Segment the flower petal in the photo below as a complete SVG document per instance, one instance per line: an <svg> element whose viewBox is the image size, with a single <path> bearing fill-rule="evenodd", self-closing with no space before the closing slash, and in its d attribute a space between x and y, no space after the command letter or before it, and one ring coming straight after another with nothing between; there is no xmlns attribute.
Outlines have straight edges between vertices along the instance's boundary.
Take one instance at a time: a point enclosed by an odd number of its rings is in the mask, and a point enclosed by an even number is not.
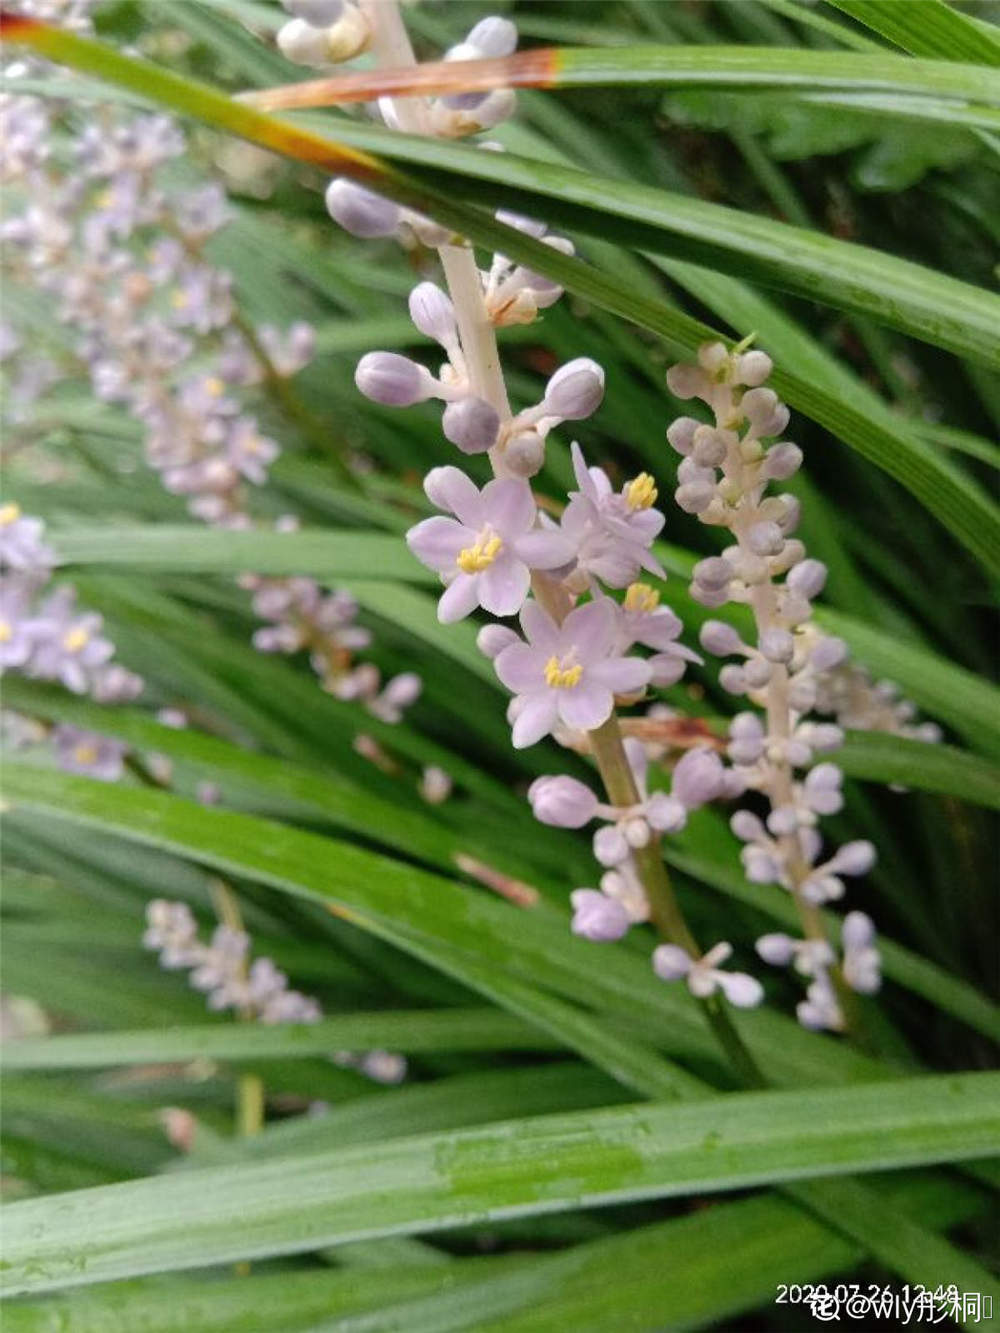
<svg viewBox="0 0 1000 1333"><path fill-rule="evenodd" d="M613 695L609 689L589 679L589 673L585 671L585 678L575 687L556 691L559 716L567 726L586 731L593 730L606 722L614 707Z"/></svg>
<svg viewBox="0 0 1000 1333"><path fill-rule="evenodd" d="M566 534L558 530L550 530L538 528L524 534L513 543L517 555L532 569L547 570L570 564L575 557L576 545Z"/></svg>
<svg viewBox="0 0 1000 1333"><path fill-rule="evenodd" d="M452 572L456 567L456 560L461 550L475 542L475 534L453 519L442 516L435 516L422 521L409 530L406 535L407 544L417 559L427 566L440 572Z"/></svg>
<svg viewBox="0 0 1000 1333"><path fill-rule="evenodd" d="M521 610L520 619L521 626L527 640L535 647L548 653L553 652L558 644L560 636L559 628L553 620L535 600L527 600Z"/></svg>
<svg viewBox="0 0 1000 1333"><path fill-rule="evenodd" d="M648 661L635 657L617 657L590 665L586 670L587 679L608 689L617 694L629 694L643 689L650 679L651 670Z"/></svg>
<svg viewBox="0 0 1000 1333"><path fill-rule="evenodd" d="M584 663L598 661L606 656L617 629L617 607L609 598L603 596L574 609L564 620L560 633L560 643L566 651L575 649L578 660Z"/></svg>
<svg viewBox="0 0 1000 1333"><path fill-rule="evenodd" d="M523 478L493 479L482 491L483 515L484 521L491 524L506 540L527 532L535 521L536 507L530 486Z"/></svg>
<svg viewBox="0 0 1000 1333"><path fill-rule="evenodd" d="M501 682L510 690L516 694L526 694L540 690L544 683L544 668L545 652L535 647L519 641L501 650L494 660L494 667Z"/></svg>
<svg viewBox="0 0 1000 1333"><path fill-rule="evenodd" d="M530 589L530 573L527 566L515 556L504 552L479 576L479 603L485 610L496 616L509 616L518 613Z"/></svg>
<svg viewBox="0 0 1000 1333"><path fill-rule="evenodd" d="M479 605L478 575L460 573L443 593L438 605L438 620L443 623L452 623L464 618Z"/></svg>
<svg viewBox="0 0 1000 1333"><path fill-rule="evenodd" d="M483 522L483 509L482 496L472 480L458 468L451 466L433 468L424 480L424 490L431 502L439 508L450 510L462 523L475 530L479 529Z"/></svg>
<svg viewBox="0 0 1000 1333"><path fill-rule="evenodd" d="M551 731L557 716L557 701L552 690L527 697L514 723L512 734L512 743L515 749L525 748L535 743Z"/></svg>

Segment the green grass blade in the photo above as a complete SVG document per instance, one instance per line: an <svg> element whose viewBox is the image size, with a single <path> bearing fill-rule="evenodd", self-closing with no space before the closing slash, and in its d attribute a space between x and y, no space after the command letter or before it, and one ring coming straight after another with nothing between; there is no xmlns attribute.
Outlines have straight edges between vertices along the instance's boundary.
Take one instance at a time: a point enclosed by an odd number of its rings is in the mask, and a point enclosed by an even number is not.
<svg viewBox="0 0 1000 1333"><path fill-rule="evenodd" d="M908 0L905 4L895 0L828 0L835 7L914 55L942 60L969 61L992 67L1000 66L1000 35L987 24L977 24L943 0Z"/></svg>

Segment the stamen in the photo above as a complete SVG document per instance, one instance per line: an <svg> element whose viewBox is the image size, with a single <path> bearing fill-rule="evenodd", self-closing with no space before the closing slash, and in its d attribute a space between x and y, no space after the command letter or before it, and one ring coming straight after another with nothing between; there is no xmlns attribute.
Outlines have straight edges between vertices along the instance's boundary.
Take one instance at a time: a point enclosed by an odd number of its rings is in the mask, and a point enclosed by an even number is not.
<svg viewBox="0 0 1000 1333"><path fill-rule="evenodd" d="M553 655L547 662L544 669L545 683L552 688L573 688L579 683L583 674L583 668L581 664L577 664L564 668L557 657Z"/></svg>
<svg viewBox="0 0 1000 1333"><path fill-rule="evenodd" d="M90 638L89 632L84 628L78 626L68 631L63 638L63 646L67 652L76 652L83 648L88 642Z"/></svg>
<svg viewBox="0 0 1000 1333"><path fill-rule="evenodd" d="M655 503L658 493L654 480L650 474L642 472L625 486L624 494L628 508L632 510L649 508Z"/></svg>
<svg viewBox="0 0 1000 1333"><path fill-rule="evenodd" d="M456 559L456 563L462 571L469 574L482 572L492 564L502 549L502 542L500 537L495 535L487 537L481 535L473 546L462 549Z"/></svg>
<svg viewBox="0 0 1000 1333"><path fill-rule="evenodd" d="M648 584L637 582L630 585L624 599L624 609L630 612L650 613L657 608L660 598L660 594Z"/></svg>
<svg viewBox="0 0 1000 1333"><path fill-rule="evenodd" d="M20 506L12 502L0 505L0 526L6 526L16 521L20 517L21 513Z"/></svg>

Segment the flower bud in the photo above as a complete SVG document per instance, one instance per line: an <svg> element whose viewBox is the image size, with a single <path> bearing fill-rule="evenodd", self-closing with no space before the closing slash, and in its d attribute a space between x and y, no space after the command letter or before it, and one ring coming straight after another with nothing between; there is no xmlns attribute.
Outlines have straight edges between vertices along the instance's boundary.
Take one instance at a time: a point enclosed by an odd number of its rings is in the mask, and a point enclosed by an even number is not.
<svg viewBox="0 0 1000 1333"><path fill-rule="evenodd" d="M802 450L792 442L784 442L775 445L768 451L761 466L761 476L773 480L783 481L795 474L801 466L803 459Z"/></svg>
<svg viewBox="0 0 1000 1333"><path fill-rule="evenodd" d="M698 364L711 375L717 376L727 367L729 360L729 354L723 342L716 341L709 343L702 344L697 351Z"/></svg>
<svg viewBox="0 0 1000 1333"><path fill-rule="evenodd" d="M677 453L683 456L690 454L695 432L704 424L691 417L680 417L670 424L667 431L667 440Z"/></svg>
<svg viewBox="0 0 1000 1333"><path fill-rule="evenodd" d="M752 843L742 848L741 859L747 879L753 883L780 883L781 873L778 863L772 854L764 848Z"/></svg>
<svg viewBox="0 0 1000 1333"><path fill-rule="evenodd" d="M691 456L699 467L716 468L724 461L727 451L727 441L724 433L711 426L700 425L694 433L692 441Z"/></svg>
<svg viewBox="0 0 1000 1333"><path fill-rule="evenodd" d="M872 843L866 840L856 840L844 844L827 864L826 869L832 873L851 876L861 876L867 874L874 866L876 859L876 851Z"/></svg>
<svg viewBox="0 0 1000 1333"><path fill-rule="evenodd" d="M755 947L757 953L762 960L774 966L786 966L791 962L795 952L795 941L787 934L777 932L762 936L756 942Z"/></svg>
<svg viewBox="0 0 1000 1333"><path fill-rule="evenodd" d="M743 677L747 685L752 689L759 689L766 685L771 678L773 671L771 662L759 655L749 657L742 669Z"/></svg>
<svg viewBox="0 0 1000 1333"><path fill-rule="evenodd" d="M709 508L716 496L716 489L714 483L706 481L698 481L681 485L675 492L675 502L685 512L693 514L703 513Z"/></svg>
<svg viewBox="0 0 1000 1333"><path fill-rule="evenodd" d="M821 592L826 582L827 568L822 562L814 559L806 559L795 566L787 575L786 586L798 596L811 601Z"/></svg>
<svg viewBox="0 0 1000 1333"><path fill-rule="evenodd" d="M714 979L729 1001L734 1007L751 1008L759 1004L763 998L764 992L760 982L748 974L737 972L726 972L720 971L715 973Z"/></svg>
<svg viewBox="0 0 1000 1333"><path fill-rule="evenodd" d="M664 652L655 654L647 659L651 671L649 684L657 688L666 689L678 682L684 674L687 664L684 658L677 654Z"/></svg>
<svg viewBox="0 0 1000 1333"><path fill-rule="evenodd" d="M767 829L774 837L782 837L794 833L799 827L799 816L795 807L790 804L773 808L769 813L766 820Z"/></svg>
<svg viewBox="0 0 1000 1333"><path fill-rule="evenodd" d="M698 562L695 566L693 572L694 580L706 588L722 590L727 587L733 576L733 570L729 562L720 557L708 557Z"/></svg>
<svg viewBox="0 0 1000 1333"><path fill-rule="evenodd" d="M332 218L350 234L363 239L388 236L394 234L401 221L401 210L394 202L364 188L345 178L335 178L327 188L325 196L326 208Z"/></svg>
<svg viewBox="0 0 1000 1333"><path fill-rule="evenodd" d="M490 16L479 21L468 34L463 45L467 45L476 49L481 58L499 58L512 54L517 46L518 35L516 25L509 20L498 16Z"/></svg>
<svg viewBox="0 0 1000 1333"><path fill-rule="evenodd" d="M505 648L520 641L519 636L511 627L498 623L486 624L479 630L476 641L477 647L482 654L492 660Z"/></svg>
<svg viewBox="0 0 1000 1333"><path fill-rule="evenodd" d="M326 61L337 63L352 59L366 49L371 39L372 34L368 19L360 9L353 5L347 5L340 18L330 27L326 29L327 49Z"/></svg>
<svg viewBox="0 0 1000 1333"><path fill-rule="evenodd" d="M519 433L506 442L503 452L503 458L508 470L517 476L532 477L540 471L545 461L545 442L536 430L528 430Z"/></svg>
<svg viewBox="0 0 1000 1333"><path fill-rule="evenodd" d="M840 665L845 661L849 654L848 646L844 640L834 636L823 636L814 648L810 656L810 663L816 671L828 671Z"/></svg>
<svg viewBox="0 0 1000 1333"><path fill-rule="evenodd" d="M652 962L654 972L661 980L670 981L682 979L690 972L692 965L692 960L685 950L679 946L671 944L662 944L653 951Z"/></svg>
<svg viewBox="0 0 1000 1333"><path fill-rule="evenodd" d="M301 18L293 18L279 29L276 36L277 45L284 56L293 63L310 66L321 66L328 61L328 44L326 31L322 28L314 27Z"/></svg>
<svg viewBox="0 0 1000 1333"><path fill-rule="evenodd" d="M370 400L385 406L404 407L426 400L433 393L433 381L426 369L410 359L395 353L385 352L375 352L364 355L358 364L355 374L355 382L360 392Z"/></svg>
<svg viewBox="0 0 1000 1333"><path fill-rule="evenodd" d="M737 810L730 819L730 827L735 836L746 843L761 840L767 835L762 821L749 810Z"/></svg>
<svg viewBox="0 0 1000 1333"><path fill-rule="evenodd" d="M283 8L290 14L316 28L330 27L341 18L344 7L344 0L282 0Z"/></svg>
<svg viewBox="0 0 1000 1333"><path fill-rule="evenodd" d="M678 799L663 792L655 792L645 804L645 818L649 826L658 832L675 833L683 829L687 819L687 809Z"/></svg>
<svg viewBox="0 0 1000 1333"><path fill-rule="evenodd" d="M851 951L871 946L876 938L874 923L868 915L859 911L852 911L845 916L842 927L842 942L845 949Z"/></svg>
<svg viewBox="0 0 1000 1333"><path fill-rule="evenodd" d="M596 890L581 888L569 895L574 911L571 928L574 933L595 942L607 942L620 939L627 933L630 923L627 911L621 903Z"/></svg>
<svg viewBox="0 0 1000 1333"><path fill-rule="evenodd" d="M592 359L581 357L571 361L556 371L547 384L544 399L544 407L549 414L564 420L583 420L595 412L603 399L605 378L603 369Z"/></svg>
<svg viewBox="0 0 1000 1333"><path fill-rule="evenodd" d="M750 548L757 556L767 556L779 553L782 549L784 542L784 536L781 528L775 522L763 521L752 525L747 534L747 540Z"/></svg>
<svg viewBox="0 0 1000 1333"><path fill-rule="evenodd" d="M471 396L449 403L445 409L442 418L442 429L445 437L465 454L475 454L487 452L495 444L499 432L500 422L498 413L486 400Z"/></svg>
<svg viewBox="0 0 1000 1333"><path fill-rule="evenodd" d="M456 319L453 304L447 295L433 282L426 281L419 284L411 291L408 302L411 319L418 330L446 348L456 339Z"/></svg>
<svg viewBox="0 0 1000 1333"><path fill-rule="evenodd" d="M535 818L544 824L567 828L581 828L597 815L598 799L585 784L569 776L538 777L529 787L528 796ZM487 628L507 628L501 626Z"/></svg>
<svg viewBox="0 0 1000 1333"><path fill-rule="evenodd" d="M406 708L416 701L422 691L423 685L421 677L413 672L403 672L391 678L387 683L382 693L383 700L395 709Z"/></svg>
<svg viewBox="0 0 1000 1333"><path fill-rule="evenodd" d="M771 662L787 664L791 661L794 653L794 638L789 631L773 626L762 633L759 640L759 648L762 655Z"/></svg>
<svg viewBox="0 0 1000 1333"><path fill-rule="evenodd" d="M706 651L716 656L727 656L739 653L744 646L740 634L731 626L718 620L708 620L703 624L699 633L699 642Z"/></svg>
<svg viewBox="0 0 1000 1333"><path fill-rule="evenodd" d="M719 674L719 683L727 692L736 695L742 695L746 693L748 684L743 668L732 663L723 667Z"/></svg>
<svg viewBox="0 0 1000 1333"><path fill-rule="evenodd" d="M751 425L756 436L772 436L781 433L787 424L789 417L788 409L782 404L773 390L766 388L751 388L743 396L739 406Z"/></svg>
<svg viewBox="0 0 1000 1333"><path fill-rule="evenodd" d="M695 809L718 797L723 779L723 766L718 756L712 751L700 748L688 751L677 763L672 773L671 793L687 810Z"/></svg>
<svg viewBox="0 0 1000 1333"><path fill-rule="evenodd" d="M773 369L773 362L767 354L758 350L752 350L741 355L738 359L736 366L736 381L751 388L761 386L769 377Z"/></svg>
<svg viewBox="0 0 1000 1333"><path fill-rule="evenodd" d="M618 825L612 824L603 827L596 832L593 839L593 853L598 862L605 867L616 867L626 860L630 852L629 843L623 831Z"/></svg>
<svg viewBox="0 0 1000 1333"><path fill-rule="evenodd" d="M705 372L698 366L687 363L680 363L667 370L666 381L669 390L677 399L686 400L703 394L708 388Z"/></svg>
<svg viewBox="0 0 1000 1333"><path fill-rule="evenodd" d="M817 766L808 773L803 784L804 794L809 808L821 815L833 814L840 810L843 804L843 798L841 792L842 774L840 769L832 763L826 762Z"/></svg>

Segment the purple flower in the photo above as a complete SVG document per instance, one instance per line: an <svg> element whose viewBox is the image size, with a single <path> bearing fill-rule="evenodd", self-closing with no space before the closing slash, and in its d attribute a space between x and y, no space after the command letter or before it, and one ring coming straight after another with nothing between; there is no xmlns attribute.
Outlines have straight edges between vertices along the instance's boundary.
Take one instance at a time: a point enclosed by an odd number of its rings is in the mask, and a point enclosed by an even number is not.
<svg viewBox="0 0 1000 1333"><path fill-rule="evenodd" d="M95 613L76 614L75 593L71 588L61 588L42 604L36 621L37 647L31 666L31 675L45 679L59 679L69 690L79 694L87 692L96 669L104 665L114 653L113 644L98 635L104 620Z"/></svg>
<svg viewBox="0 0 1000 1333"><path fill-rule="evenodd" d="M44 529L44 523L36 518L22 516L20 508L16 503L5 503L0 508L0 566L27 572L47 572L55 562L55 555L41 539Z"/></svg>
<svg viewBox="0 0 1000 1333"><path fill-rule="evenodd" d="M664 516L651 507L656 498L656 489L648 474L641 474L616 493L602 468L587 468L579 445L574 442L571 447L574 471L581 490L573 493L561 519L561 530L572 542L580 569L599 578L611 587L624 587L631 583L641 567L664 579L665 573L648 549L663 526Z"/></svg>
<svg viewBox="0 0 1000 1333"><path fill-rule="evenodd" d="M625 907L618 901L597 890L582 888L571 893L571 900L574 910L571 929L574 933L594 942L607 942L621 939L627 932L631 923Z"/></svg>
<svg viewBox="0 0 1000 1333"><path fill-rule="evenodd" d="M628 694L643 689L650 677L649 664L639 659L613 655L617 624L616 607L604 597L575 608L560 626L533 600L524 605L519 619L528 643L518 642L502 650L495 659L495 668L502 683L515 693L513 737L514 748L524 748L540 740L560 721L574 729L591 730L603 725L613 710L615 693Z"/></svg>
<svg viewBox="0 0 1000 1333"><path fill-rule="evenodd" d="M578 780L566 775L538 777L529 787L528 796L535 818L548 825L569 828L581 828L596 815L599 803L590 788Z"/></svg>
<svg viewBox="0 0 1000 1333"><path fill-rule="evenodd" d="M234 421L227 444L226 453L228 463L253 484L262 485L267 479L267 468L280 452L275 442L259 433L255 419L249 416L241 416Z"/></svg>
<svg viewBox="0 0 1000 1333"><path fill-rule="evenodd" d="M8 577L0 581L0 668L23 667L30 657L35 644L35 627L30 615L29 592L23 581L15 577Z"/></svg>
<svg viewBox="0 0 1000 1333"><path fill-rule="evenodd" d="M108 737L85 731L69 725L60 725L54 731L52 736L58 766L65 771L90 777L104 781L115 781L122 776L123 769L123 758L128 749L127 745Z"/></svg>
<svg viewBox="0 0 1000 1333"><path fill-rule="evenodd" d="M481 491L457 467L434 468L425 480L425 490L432 502L452 512L456 518L437 516L419 523L407 533L407 544L420 561L440 573L447 587L439 602L438 617L444 624L461 619L479 605L496 616L513 615L520 609L529 589L531 568L552 569L567 562L567 544L558 532L535 529L536 508L528 482L521 479L492 480Z"/></svg>

